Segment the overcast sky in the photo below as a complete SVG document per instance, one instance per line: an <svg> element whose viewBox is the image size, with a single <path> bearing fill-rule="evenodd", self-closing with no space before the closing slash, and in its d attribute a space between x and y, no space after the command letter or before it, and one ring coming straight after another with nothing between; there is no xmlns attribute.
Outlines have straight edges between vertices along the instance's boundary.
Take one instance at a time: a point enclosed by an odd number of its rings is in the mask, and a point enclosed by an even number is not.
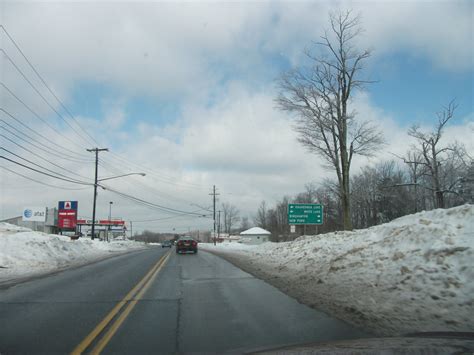
<svg viewBox="0 0 474 355"><path fill-rule="evenodd" d="M376 158L355 160L353 174L362 166L405 153L410 143L406 131L414 123L430 128L435 122L435 113L454 98L459 105L454 118L446 130L445 142L456 139L465 143L470 153L474 153L473 68L473 1L337 1L153 2L24 2L3 0L0 4L0 21L80 126L75 123L39 80L4 32L0 30L0 76L4 86L0 86L1 107L37 133L32 132L3 112L1 147L51 170L84 181L92 181L94 172L93 155L85 150L96 146L109 148L110 152L100 153L99 178L134 172L147 172L147 177L131 176L107 181L109 187L157 204L181 210L194 211L212 204L210 193L214 184L219 189L219 201L234 204L244 216L253 217L261 200L271 204L286 195L293 195L304 190L304 185L334 175L320 166L321 159L308 153L297 143L291 116L277 109L274 102L277 92L275 81L282 72L305 63L304 50L311 47L328 26L328 12L349 9L360 15L365 32L358 40L359 47L373 49L373 55L366 64L364 76L376 82L354 96L352 105L361 119L371 119L380 126L388 143ZM57 206L58 200L79 200L79 216L91 217L93 188L52 179L3 160L0 168L1 198L0 218L19 216L25 206ZM133 229L163 231L213 228L211 220L204 218L173 218L150 222L137 222L174 216L144 207L108 191L99 190L97 218L107 218L109 211L109 201L113 201L112 215L136 222ZM49 106L15 68L9 57L44 97ZM7 90L5 86L31 108L34 114L17 101ZM36 139L36 143L11 128L7 123ZM18 173L53 186L48 186L20 177ZM3 150L2 155L15 158Z"/></svg>

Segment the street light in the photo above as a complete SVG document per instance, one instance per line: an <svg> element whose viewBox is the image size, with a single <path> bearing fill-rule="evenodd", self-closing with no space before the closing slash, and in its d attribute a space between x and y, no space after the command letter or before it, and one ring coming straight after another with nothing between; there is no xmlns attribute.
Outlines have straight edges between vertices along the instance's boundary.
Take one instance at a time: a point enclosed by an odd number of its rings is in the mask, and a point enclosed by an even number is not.
<svg viewBox="0 0 474 355"><path fill-rule="evenodd" d="M97 179L97 160L98 162L97 153L97 149L96 151L96 171L94 187L94 191L93 210L92 227L91 234L91 238L94 239L95 237L95 214L96 206L97 190L98 182L100 181L109 180L113 179L127 176L134 175L146 176L146 174L144 173L137 173L135 172L116 176L108 177L100 179Z"/></svg>
<svg viewBox="0 0 474 355"><path fill-rule="evenodd" d="M113 202L111 200L109 203L109 219L108 232L109 230L107 237L108 242L109 240L109 236L111 228L111 218L112 216L111 211Z"/></svg>
<svg viewBox="0 0 474 355"><path fill-rule="evenodd" d="M96 180L99 181L97 182L101 181L113 179L127 176L134 175L146 176L146 174L144 173L139 173L133 172L135 173L130 173L116 176L108 177Z"/></svg>
<svg viewBox="0 0 474 355"><path fill-rule="evenodd" d="M109 222L111 219L111 215L112 217L111 210L113 202L111 200L109 203Z"/></svg>

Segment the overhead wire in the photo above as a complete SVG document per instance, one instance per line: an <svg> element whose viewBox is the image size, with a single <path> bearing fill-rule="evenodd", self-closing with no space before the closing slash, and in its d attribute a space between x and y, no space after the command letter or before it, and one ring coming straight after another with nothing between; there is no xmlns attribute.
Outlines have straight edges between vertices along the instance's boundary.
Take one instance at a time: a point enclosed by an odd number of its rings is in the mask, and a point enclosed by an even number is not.
<svg viewBox="0 0 474 355"><path fill-rule="evenodd" d="M76 124L96 145L100 145L79 123L63 103L51 89L49 86L33 65L28 58L21 49L17 43L8 32L2 24L0 27L4 32L17 49L28 64L50 93L58 102Z"/></svg>
<svg viewBox="0 0 474 355"><path fill-rule="evenodd" d="M164 183L184 188L193 189L208 189L202 185L192 183L184 182L176 182L176 177L167 177L165 174L156 172L154 169L136 163L124 158L119 155L115 153L111 153L110 158L113 159L118 160L121 164L126 163L127 165L134 166L139 169L142 169L146 171L151 175L156 177L156 179Z"/></svg>
<svg viewBox="0 0 474 355"><path fill-rule="evenodd" d="M85 163L85 162L89 163L93 162L92 160L88 161L83 160L73 156L71 156L60 151L56 149L54 149L48 146L29 135L25 133L16 127L10 124L1 118L0 121L20 134L43 147L43 151L65 160L72 161L76 163ZM4 129L10 133L11 133L8 129ZM5 128L1 126L0 126L1 128ZM1 107L0 110L2 110Z"/></svg>
<svg viewBox="0 0 474 355"><path fill-rule="evenodd" d="M183 202L187 204L191 204L191 201L180 198L175 195L171 195L161 191L154 187L149 186L140 181L140 179L136 178L134 180L134 187L138 185L157 196L161 198L165 197L167 199L173 201L179 201ZM124 172L116 168L110 163L107 162L102 159L99 160L99 165L108 170L115 173L122 173ZM131 182L125 181L129 185L131 185Z"/></svg>
<svg viewBox="0 0 474 355"><path fill-rule="evenodd" d="M48 184L44 182L34 179L30 177L17 172L10 169L4 166L0 166L0 168L1 168L7 171L16 175L24 178L31 181L35 182L39 184L58 189L65 190L83 190L91 188L89 187L77 188L73 188L61 186L54 185Z"/></svg>
<svg viewBox="0 0 474 355"><path fill-rule="evenodd" d="M66 179L59 176L50 174L28 166L11 159L4 156L0 156L0 159L3 159L8 161L25 168L36 172L44 175L52 177L56 179L65 181L77 184L94 186L93 185L95 184L91 183L81 182L82 181Z"/></svg>
<svg viewBox="0 0 474 355"><path fill-rule="evenodd" d="M26 61L30 67L35 73L52 96L58 101L61 106L68 114L71 118L76 124L95 144L99 145L99 143L80 125L71 113L64 104L51 89L41 75L31 63L27 56L23 52L20 47L8 32L4 26L0 25L1 29L2 29L18 51L23 57Z"/></svg>
<svg viewBox="0 0 474 355"><path fill-rule="evenodd" d="M82 175L81 175L76 172L57 164L47 159L35 152L18 143L4 135L0 133L0 137L1 137L7 140L21 149L22 149L37 157L46 162L68 172L83 178L87 179L89 178ZM20 137L16 136L18 135L12 134L21 140L25 140ZM30 142L26 142L29 144L33 146L38 147ZM5 129L4 127L0 127L1 128ZM4 149L3 146L2 149Z"/></svg>
<svg viewBox="0 0 474 355"><path fill-rule="evenodd" d="M99 184L100 187L111 192L126 198L128 198L142 204L147 205L154 208L162 210L163 212L175 214L183 214L190 215L203 216L203 214L196 213L191 211L186 211L172 208L161 205L144 200L139 198L119 191L103 185L104 184Z"/></svg>
<svg viewBox="0 0 474 355"><path fill-rule="evenodd" d="M74 140L68 137L63 134L56 128L50 124L47 120L42 117L13 92L10 88L1 81L0 80L0 85L13 97L23 106L36 118L46 125L50 129L61 137L63 137L65 141L75 145L81 149L84 149L84 146L83 146ZM74 151L67 148L68 147L62 147L71 153L79 155L84 158L86 155Z"/></svg>
<svg viewBox="0 0 474 355"><path fill-rule="evenodd" d="M52 170L42 166L23 157L3 147L0 147L0 149L10 154L27 162L45 170L72 180L81 181L76 179L75 179L61 173ZM66 171L73 173L75 173L74 172L67 169L58 165L53 163L46 159L43 159L48 162L50 162L49 163L61 168ZM33 154L35 154L35 153L28 150L27 151ZM0 136L2 136L1 133ZM77 175L80 176L82 175Z"/></svg>
<svg viewBox="0 0 474 355"><path fill-rule="evenodd" d="M0 52L4 53L3 54L13 66L33 89L41 98L44 102L51 110L55 112L57 116L63 120L66 124L68 126L80 137L88 144L90 144L90 142L81 135L64 117L64 116L57 111L53 106L44 96L38 89L28 78L24 73L16 64L6 52L3 48L0 48Z"/></svg>

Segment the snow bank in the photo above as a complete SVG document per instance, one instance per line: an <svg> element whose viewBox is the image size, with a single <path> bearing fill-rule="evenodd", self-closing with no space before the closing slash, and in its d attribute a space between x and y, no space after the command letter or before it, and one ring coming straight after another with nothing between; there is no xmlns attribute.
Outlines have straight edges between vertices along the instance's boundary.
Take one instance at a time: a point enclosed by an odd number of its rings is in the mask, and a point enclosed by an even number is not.
<svg viewBox="0 0 474 355"><path fill-rule="evenodd" d="M293 242L281 243L267 243L257 246L244 246L201 244L202 249L219 253L245 270L267 281L303 303L381 335L396 335L415 332L434 331L472 331L474 327L474 254L474 205L465 205L455 208L423 212L403 217L386 224L351 232L338 232L315 236L303 236Z"/></svg>
<svg viewBox="0 0 474 355"><path fill-rule="evenodd" d="M17 226L1 222L0 227L0 282L15 279L27 277L83 264L112 255L138 249L146 248L144 243L129 241L113 241L109 243L82 238L74 241L66 236L46 234L39 232L34 232L27 228Z"/></svg>

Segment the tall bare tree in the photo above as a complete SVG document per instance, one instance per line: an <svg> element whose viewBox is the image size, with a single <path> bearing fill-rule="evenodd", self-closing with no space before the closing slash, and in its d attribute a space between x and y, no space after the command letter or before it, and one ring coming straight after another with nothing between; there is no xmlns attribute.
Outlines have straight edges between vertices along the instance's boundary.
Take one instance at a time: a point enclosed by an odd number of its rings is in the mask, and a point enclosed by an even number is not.
<svg viewBox="0 0 474 355"><path fill-rule="evenodd" d="M430 178L431 182L431 187L427 187L434 193L435 203L436 208L444 208L445 204L444 197L446 193L456 193L453 189L455 187L457 180L447 185L442 176L454 170L453 167L449 169L443 169L442 165L447 164L451 165L457 156L462 155L463 149L461 146L455 143L450 145L440 146L440 141L443 135L444 128L449 121L453 118L455 110L457 106L453 100L449 104L436 114L438 121L433 131L429 132L422 131L418 125L414 125L409 129L408 134L416 139L415 151L419 153L420 160L417 162L425 167L426 173Z"/></svg>
<svg viewBox="0 0 474 355"><path fill-rule="evenodd" d="M260 204L258 209L257 214L254 219L254 223L259 227L264 228L262 229L267 229L269 224L269 220L266 202L263 200Z"/></svg>
<svg viewBox="0 0 474 355"><path fill-rule="evenodd" d="M235 206L228 203L223 203L222 205L223 219L224 228L224 232L230 234L233 226L240 220L239 213L239 211Z"/></svg>
<svg viewBox="0 0 474 355"><path fill-rule="evenodd" d="M383 142L381 132L368 121L359 121L355 119L355 114L349 107L353 93L371 81L360 79L364 61L370 57L370 50L358 50L354 45L355 40L361 33L360 20L349 12L330 15L330 28L315 46L322 52L316 53L307 50L306 55L311 65L293 70L282 75L279 81L280 94L276 100L279 108L297 115L295 127L300 143L310 151L319 155L325 159L326 167L336 172L339 186L339 193L343 210L343 225L346 230L352 230L350 203L350 167L354 155L372 156Z"/></svg>

